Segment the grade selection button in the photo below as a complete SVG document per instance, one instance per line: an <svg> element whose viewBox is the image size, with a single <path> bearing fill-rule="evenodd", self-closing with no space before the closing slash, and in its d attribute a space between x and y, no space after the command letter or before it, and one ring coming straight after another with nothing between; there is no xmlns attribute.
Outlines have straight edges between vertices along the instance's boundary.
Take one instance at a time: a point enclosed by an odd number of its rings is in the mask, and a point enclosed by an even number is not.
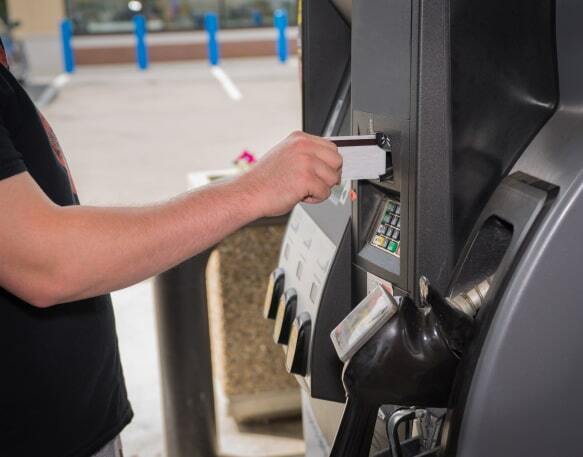
<svg viewBox="0 0 583 457"><path fill-rule="evenodd" d="M263 314L266 319L275 319L279 302L284 290L285 276L283 268L277 268L270 274L264 305Z"/></svg>
<svg viewBox="0 0 583 457"><path fill-rule="evenodd" d="M288 289L281 298L278 305L276 317L273 334L273 338L276 343L282 345L287 345L289 340L290 333L293 321L296 313L297 303L297 294L295 289Z"/></svg>
<svg viewBox="0 0 583 457"><path fill-rule="evenodd" d="M291 329L286 357L286 368L289 373L301 376L305 376L307 372L307 364L309 348L309 343L311 331L311 320L308 312L303 312L294 319Z"/></svg>
<svg viewBox="0 0 583 457"><path fill-rule="evenodd" d="M310 300L315 304L317 303L318 293L319 295L319 289L318 285L314 282L313 282L310 289L309 296Z"/></svg>

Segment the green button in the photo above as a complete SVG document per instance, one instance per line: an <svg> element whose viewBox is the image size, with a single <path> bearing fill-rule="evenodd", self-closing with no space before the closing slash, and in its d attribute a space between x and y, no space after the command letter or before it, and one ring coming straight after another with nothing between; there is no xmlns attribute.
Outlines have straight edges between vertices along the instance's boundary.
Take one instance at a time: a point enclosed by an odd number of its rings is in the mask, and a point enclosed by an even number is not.
<svg viewBox="0 0 583 457"><path fill-rule="evenodd" d="M395 253L396 252L398 247L398 243L394 241L391 241L388 246L388 248L391 253Z"/></svg>
<svg viewBox="0 0 583 457"><path fill-rule="evenodd" d="M389 202L388 206L388 210L389 212L393 212L396 206L394 202Z"/></svg>

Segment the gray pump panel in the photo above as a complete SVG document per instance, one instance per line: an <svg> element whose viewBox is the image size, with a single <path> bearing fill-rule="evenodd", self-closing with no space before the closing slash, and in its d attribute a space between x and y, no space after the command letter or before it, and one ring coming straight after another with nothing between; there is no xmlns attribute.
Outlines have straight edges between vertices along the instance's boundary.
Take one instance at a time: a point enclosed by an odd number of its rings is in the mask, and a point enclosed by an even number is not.
<svg viewBox="0 0 583 457"><path fill-rule="evenodd" d="M583 455L583 444L578 439L579 411L583 404L583 367L580 362L583 343L583 324L581 304L583 284L580 278L583 267L583 245L579 240L583 224L583 52L578 44L583 40L583 31L580 24L583 19L583 4L575 0L558 0L556 9L557 51L560 88L560 101L557 111L536 136L513 168L513 172L522 172L557 186L557 193L524 251L516 260L517 264L499 299L496 309L489 310L488 322L475 345L482 343L473 374L466 375L460 388L467 395L462 417L454 418L459 428L457 455L467 456L554 455Z"/></svg>
<svg viewBox="0 0 583 457"><path fill-rule="evenodd" d="M307 457L519 456L583 455L583 444L576 437L583 397L583 365L579 363L583 337L583 312L578 299L583 294L583 244L579 240L583 217L583 3L575 0L303 0L301 25L303 125L306 132L325 136L383 134L390 138L386 174L376 180L353 181L321 205L299 205L292 214L266 304L266 316L274 319L274 338L282 346L288 371L295 376L303 390L303 417ZM328 334L379 283L399 298L402 313L343 366L336 354ZM452 338L440 316L446 302L472 312L472 338ZM374 412L345 418L343 407L351 386L363 396L357 400ZM436 332L421 333L415 345L432 336L432 347L414 347L404 336L415 334L423 325L435 325ZM420 355L429 359L438 352L449 368L433 364L431 373L418 370ZM376 426L370 450L353 445ZM366 365L372 359L392 364L381 368ZM428 297L438 297L441 308L431 308Z"/></svg>

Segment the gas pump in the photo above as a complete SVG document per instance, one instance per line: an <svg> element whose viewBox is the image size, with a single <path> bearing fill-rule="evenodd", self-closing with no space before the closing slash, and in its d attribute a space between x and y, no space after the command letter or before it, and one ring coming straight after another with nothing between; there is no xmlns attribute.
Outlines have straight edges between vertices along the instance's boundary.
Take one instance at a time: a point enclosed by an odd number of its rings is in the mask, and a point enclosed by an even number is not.
<svg viewBox="0 0 583 457"><path fill-rule="evenodd" d="M302 49L303 117L306 132L332 137L373 135L385 139L386 169L378 178L355 180L336 190L328 201L316 206L300 205L292 212L264 314L274 319L274 341L282 346L287 368L303 388L303 422L308 456L493 456L583 454L583 444L576 439L578 408L583 406L583 370L579 361L583 338L583 312L580 306L583 245L578 239L583 220L583 53L579 45L583 40L583 5L575 0L490 0L334 0L302 3ZM365 302L380 289L390 293L390 318ZM339 352L333 332L359 344Z"/></svg>

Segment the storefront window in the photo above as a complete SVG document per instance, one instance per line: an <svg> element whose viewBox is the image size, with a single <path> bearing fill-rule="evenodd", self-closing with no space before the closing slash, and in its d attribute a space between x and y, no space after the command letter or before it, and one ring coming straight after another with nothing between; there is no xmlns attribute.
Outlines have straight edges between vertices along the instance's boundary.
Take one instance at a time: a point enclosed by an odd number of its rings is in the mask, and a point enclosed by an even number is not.
<svg viewBox="0 0 583 457"><path fill-rule="evenodd" d="M221 28L243 28L273 26L273 12L280 8L288 11L290 25L295 25L297 14L297 0L109 0L66 0L68 16L74 21L76 34L130 33L133 29L132 19L135 14L144 14L148 21L149 32L188 30L199 30L203 28L205 12L217 12L220 18Z"/></svg>

